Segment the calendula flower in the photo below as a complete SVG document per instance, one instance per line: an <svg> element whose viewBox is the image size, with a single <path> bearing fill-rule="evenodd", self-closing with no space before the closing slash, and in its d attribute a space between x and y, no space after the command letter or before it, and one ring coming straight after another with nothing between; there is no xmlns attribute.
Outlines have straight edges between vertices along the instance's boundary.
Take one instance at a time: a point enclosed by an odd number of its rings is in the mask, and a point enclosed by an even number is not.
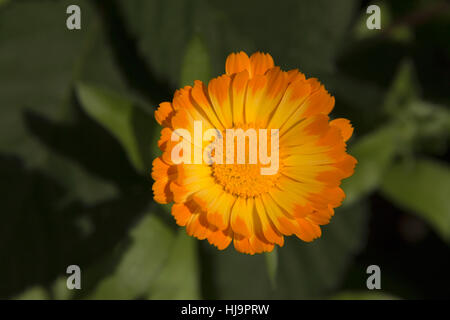
<svg viewBox="0 0 450 320"><path fill-rule="evenodd" d="M311 241L321 236L321 226L329 223L336 207L340 206L345 196L340 186L341 180L352 175L356 160L346 152L346 142L352 134L353 129L348 120L342 118L331 121L328 115L334 106L334 100L316 78L307 78L297 70L284 71L276 67L270 54L256 53L249 58L244 52L230 54L226 61L226 73L205 84L200 81L176 91L172 102L162 102L155 113L156 120L163 126L158 144L163 154L153 161L154 199L160 203L173 203L171 211L178 225L185 226L188 234L199 239L206 239L220 250L227 248L232 241L237 251L250 254L272 251L275 245L284 246L284 236L294 235L305 241ZM244 137L244 144L234 143L236 136ZM210 133L215 129L216 135Z"/></svg>

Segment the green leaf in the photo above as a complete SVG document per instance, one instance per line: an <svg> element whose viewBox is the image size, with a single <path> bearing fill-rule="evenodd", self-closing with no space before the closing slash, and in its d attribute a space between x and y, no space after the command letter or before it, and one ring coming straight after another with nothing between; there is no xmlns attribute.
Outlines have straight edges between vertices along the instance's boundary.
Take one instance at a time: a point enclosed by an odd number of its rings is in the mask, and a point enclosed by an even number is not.
<svg viewBox="0 0 450 320"><path fill-rule="evenodd" d="M71 96L73 83L77 80L95 80L103 84L107 84L117 89L122 88L123 84L113 63L111 53L102 33L102 29L90 7L89 2L81 0L76 3L82 8L82 30L72 31L65 27L66 7L74 3L68 0L58 1L3 1L0 13L0 41L2 48L0 55L0 153L19 157L27 168L41 170L67 189L68 199L81 201L86 204L91 204L108 199L116 194L114 186L88 172L72 159L57 155L31 130L29 121L25 121L25 111L62 126L75 121Z"/></svg>
<svg viewBox="0 0 450 320"><path fill-rule="evenodd" d="M204 299L271 299L272 287L269 278L264 254L253 255L253 256L240 253L235 250L232 243L225 251L219 251L204 240L201 244L202 254L201 258L202 274L202 290Z"/></svg>
<svg viewBox="0 0 450 320"><path fill-rule="evenodd" d="M432 139L442 145L449 136L450 130L450 113L445 109L419 100L420 91L416 81L413 67L411 62L406 60L401 65L385 98L384 109L394 120L389 124L361 138L350 148L350 152L358 161L354 175L343 182L343 188L347 196L344 205L349 205L378 188L385 172L390 167L395 155L399 154L407 157L411 155L413 150L421 141L426 140L429 146Z"/></svg>
<svg viewBox="0 0 450 320"><path fill-rule="evenodd" d="M175 240L170 250L170 254L166 263L157 278L152 283L149 290L149 299L177 299L188 300L200 298L200 286L197 245L198 247L198 240L187 235L185 229L180 229Z"/></svg>
<svg viewBox="0 0 450 320"><path fill-rule="evenodd" d="M46 300L50 299L50 298L46 289L40 286L35 286L28 289L19 295L13 298L15 300Z"/></svg>
<svg viewBox="0 0 450 320"><path fill-rule="evenodd" d="M131 0L120 3L130 30L138 40L140 51L157 76L165 78L174 86L178 85L183 64L184 50L193 35L200 33L210 51L212 66L212 76L224 73L226 56L232 52L243 50L250 54L260 49L274 56L276 63L284 69L297 68L310 74L330 72L334 69L335 59L355 11L357 4L354 0L337 1L327 0L310 1L304 0L296 0L275 2L254 0L246 1L233 0L229 1L185 0L159 0L155 1ZM262 14L270 11L270 19L266 19Z"/></svg>
<svg viewBox="0 0 450 320"><path fill-rule="evenodd" d="M143 209L149 201L148 188L143 193L127 195L90 206L76 201L68 202L66 189L38 169L30 170L14 157L7 157L3 155L0 158L0 178L2 189L6 191L1 206L3 223L0 229L0 262L0 274L7 275L1 280L0 298L9 298L31 285L47 285L59 276L66 277L65 270L69 264L79 264L83 272L83 282L85 266L93 264L102 254L110 251L119 240L123 238L132 221ZM104 274L109 269L102 269Z"/></svg>
<svg viewBox="0 0 450 320"><path fill-rule="evenodd" d="M210 60L208 52L204 42L199 35L197 35L192 38L187 47L183 61L182 69L181 74L180 86L183 87L187 85L193 85L194 80L200 80L204 82L204 83L208 83L210 76Z"/></svg>
<svg viewBox="0 0 450 320"><path fill-rule="evenodd" d="M87 173L85 170L76 163L68 159L53 153L49 152L44 163L40 166L40 170L48 176L60 182L61 184L67 191L65 195L61 200L62 204L69 203L73 201L79 200L86 205L91 205L113 199L119 194L117 187L99 178Z"/></svg>
<svg viewBox="0 0 450 320"><path fill-rule="evenodd" d="M353 176L343 181L343 188L346 194L346 199L343 205L349 205L378 188L385 170L389 167L395 155L400 153L407 154L410 152L414 135L416 131L416 124L412 121L405 121L404 115L418 94L418 90L417 86L412 79L414 74L412 64L408 61L404 61L396 75L385 98L384 107L387 112L395 119L392 122L358 139L356 143L350 148L350 152L358 161Z"/></svg>
<svg viewBox="0 0 450 320"><path fill-rule="evenodd" d="M115 136L125 150L131 162L140 173L149 172L151 165L151 148L153 137L153 129L155 125L155 121L148 111L135 105L132 101L112 91L91 85L83 84L77 85L77 92L83 108L89 115L103 126L114 136Z"/></svg>
<svg viewBox="0 0 450 320"><path fill-rule="evenodd" d="M0 7L1 7L9 2L11 0L0 0Z"/></svg>
<svg viewBox="0 0 450 320"><path fill-rule="evenodd" d="M36 140L31 137L22 118L23 109L31 110L52 120L70 119L72 115L69 103L72 84L76 78L88 79L90 76L85 75L85 61L89 57L89 72L100 74L110 83L121 84L111 65L111 58L100 32L100 27L93 19L89 4L84 0L78 3L83 9L83 25L89 26L88 31L71 31L66 28L64 22L66 8L72 1L52 1L45 0L37 2L13 1L0 12L0 19L2 23L0 30L0 40L2 47L0 54L0 102L2 117L0 117L1 130L0 151L21 155L31 164L39 163L44 154ZM30 55L30 48L34 49Z"/></svg>
<svg viewBox="0 0 450 320"><path fill-rule="evenodd" d="M401 147L400 153L407 156L420 149L424 149L431 152L439 152L439 148L445 151L445 145L450 136L450 113L446 107L430 103L421 99L421 91L412 61L405 59L400 65L390 88L385 97L384 106L384 110L391 118L396 120L402 125L402 129L408 135L404 135L405 142Z"/></svg>
<svg viewBox="0 0 450 320"><path fill-rule="evenodd" d="M398 300L399 298L395 296L385 292L381 291L381 292L377 290L378 291L347 291L341 292L330 298L333 300Z"/></svg>
<svg viewBox="0 0 450 320"><path fill-rule="evenodd" d="M411 102L406 113L403 114L403 119L404 123L408 123L413 130L410 146L411 144L415 151L423 151L431 153L444 154L447 148L448 142L450 139L450 110L445 106L437 105L418 99Z"/></svg>
<svg viewBox="0 0 450 320"><path fill-rule="evenodd" d="M420 90L412 61L408 60L403 60L400 65L392 82L391 86L386 95L384 103L384 109L391 117L396 118L402 116L412 102L420 97Z"/></svg>
<svg viewBox="0 0 450 320"><path fill-rule="evenodd" d="M345 192L346 196L344 203L345 206L351 205L377 188L381 182L384 172L392 161L397 150L398 142L398 127L391 124L361 138L351 147L349 153L355 157L358 162L356 166L354 175L343 181L342 187Z"/></svg>
<svg viewBox="0 0 450 320"><path fill-rule="evenodd" d="M56 300L69 300L73 298L74 294L76 291L68 289L67 286L67 279L68 275L64 276L61 276L56 279L53 283L51 287L52 297Z"/></svg>
<svg viewBox="0 0 450 320"><path fill-rule="evenodd" d="M115 258L119 260L112 273L101 280L89 295L88 298L93 299L133 299L141 297L148 292L149 288L154 280L158 277L165 264L174 241L174 235L172 231L154 215L150 214L146 214L130 232L129 245L124 244L117 248L117 253L123 252L120 256ZM103 270L108 263L99 265L98 268ZM91 274L96 272L96 270L90 270Z"/></svg>
<svg viewBox="0 0 450 320"><path fill-rule="evenodd" d="M389 168L384 177L381 187L382 193L392 201L398 205L406 209L414 212L430 224L443 239L450 243L450 168L445 164L434 160L426 159L420 159L413 163L402 163L396 164Z"/></svg>
<svg viewBox="0 0 450 320"><path fill-rule="evenodd" d="M271 283L272 288L275 289L276 287L276 277L278 266L278 247L275 247L273 251L265 254L268 275Z"/></svg>

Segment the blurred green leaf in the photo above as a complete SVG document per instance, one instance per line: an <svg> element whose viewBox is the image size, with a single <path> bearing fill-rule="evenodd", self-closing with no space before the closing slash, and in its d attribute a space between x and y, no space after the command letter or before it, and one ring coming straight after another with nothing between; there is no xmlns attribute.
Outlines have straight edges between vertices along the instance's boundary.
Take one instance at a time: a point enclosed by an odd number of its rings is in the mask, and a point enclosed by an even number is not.
<svg viewBox="0 0 450 320"><path fill-rule="evenodd" d="M218 71L223 73L225 57L230 51L249 50L249 54L254 51L261 50L268 52L274 57L275 62L285 70L291 68L298 68L309 76L335 71L335 60L348 31L351 19L354 15L357 7L357 2L352 0L337 1L327 0L310 1L304 0L275 2L271 1L244 1L234 0L229 2L217 1L212 2L212 6L217 10L217 15L224 15L221 20L228 26L230 35L215 35L215 42L225 42L227 46L223 49ZM237 41L232 38L231 33L236 38L241 40ZM270 11L270 19L266 18Z"/></svg>
<svg viewBox="0 0 450 320"><path fill-rule="evenodd" d="M416 80L413 66L411 61L405 59L401 64L392 83L385 96L384 105L385 112L390 115L392 120L386 125L358 139L355 144L351 146L350 153L359 161L356 166L354 175L348 179L344 180L342 185L346 195L346 199L343 205L349 205L376 189L379 185L385 171L390 165L393 159L396 154L409 154L412 150L414 139L419 129L423 126L420 122L416 120L417 116L413 116L414 106L418 100L420 93L419 87Z"/></svg>
<svg viewBox="0 0 450 320"><path fill-rule="evenodd" d="M403 129L410 132L409 139L401 151L405 154L411 153L414 151L423 151L435 153L445 153L446 146L450 137L450 112L447 107L425 101L421 98L422 93L412 60L406 59L401 63L398 71L389 91L386 96L384 106L386 113L392 118L398 119L403 125Z"/></svg>
<svg viewBox="0 0 450 320"><path fill-rule="evenodd" d="M68 191L40 170L30 170L14 157L0 155L0 178L4 195L1 207L2 221L0 228L0 274L8 275L2 278L0 288L0 298L10 298L29 286L38 284L47 286L59 276L65 276L66 267L71 264L79 264L84 272L85 266L92 264L101 256L112 249L126 233L133 219L148 206L149 198L148 185L145 191L134 190L118 198L88 206L78 201L67 202ZM102 269L104 274L109 269Z"/></svg>
<svg viewBox="0 0 450 320"><path fill-rule="evenodd" d="M173 232L153 214L146 214L130 232L130 244L124 248L118 248L118 252L127 249L123 253L118 264L114 267L114 271L103 279L89 295L88 297L92 299L133 299L141 297L148 292L149 288L154 280L158 277L169 255L170 249L173 244L174 238Z"/></svg>
<svg viewBox="0 0 450 320"><path fill-rule="evenodd" d="M46 289L40 286L35 286L28 289L19 295L13 298L15 300L47 300L50 298L48 293Z"/></svg>
<svg viewBox="0 0 450 320"><path fill-rule="evenodd" d="M46 158L46 162L40 168L41 171L51 177L58 181L66 188L67 192L65 196L61 200L63 204L78 200L87 205L91 205L112 199L119 194L117 187L103 180L88 173L76 163L56 154L49 152ZM64 176L64 179L59 178Z"/></svg>
<svg viewBox="0 0 450 320"><path fill-rule="evenodd" d="M91 26L85 31L70 31L65 27L64 20L66 9L71 1L61 1L57 2L45 0L37 2L14 1L0 12L0 19L2 23L0 30L0 40L2 47L0 54L0 103L2 115L0 119L0 151L17 154L23 157L30 164L39 164L46 152L41 150L39 143L30 135L22 118L23 109L32 110L52 120L70 119L71 113L69 102L71 86L77 78L87 79L91 77L86 75L85 61L90 60L89 73L94 74L98 71L108 83L121 83L111 66L111 58L100 33L100 26L96 23L91 23L92 13L87 1L80 1L79 5L83 7L83 24ZM33 48L31 55L29 49Z"/></svg>
<svg viewBox="0 0 450 320"><path fill-rule="evenodd" d="M106 128L111 134L117 138L125 150L131 162L140 173L148 172L151 165L151 146L153 138L153 129L155 126L155 121L151 115L144 109L138 107L130 100L112 91L91 85L83 84L77 85L77 92L83 108L90 116Z"/></svg>
<svg viewBox="0 0 450 320"><path fill-rule="evenodd" d="M268 275L273 289L277 288L276 287L276 277L278 265L278 247L275 247L272 252L264 253L266 260Z"/></svg>
<svg viewBox="0 0 450 320"><path fill-rule="evenodd" d="M381 128L359 139L350 149L349 153L355 157L358 162L356 166L354 175L342 182L342 187L345 192L346 196L344 203L345 206L351 205L378 187L385 171L392 161L397 149L398 143L398 127L392 124Z"/></svg>
<svg viewBox="0 0 450 320"><path fill-rule="evenodd" d="M112 61L112 55L101 33L102 29L87 1L81 0L76 3L81 6L83 11L82 24L87 27L79 31L70 31L65 27L66 7L74 2L68 0L58 1L43 0L38 2L34 1L11 1L0 10L0 42L2 46L0 53L0 153L17 156L30 168L39 168L67 189L67 201L76 199L88 204L106 200L115 195L115 187L88 172L72 159L57 155L32 132L25 118L25 111L33 113L58 124L69 123L75 119L71 102L71 87L77 79L92 79L122 89L123 85Z"/></svg>
<svg viewBox="0 0 450 320"><path fill-rule="evenodd" d="M139 41L139 48L148 63L158 76L169 80L173 86L177 86L182 66L185 49L194 34L200 34L210 51L213 76L224 73L225 57L232 52L243 50L250 54L258 50L269 52L283 69L298 68L304 72L316 74L333 71L335 58L356 8L356 1L348 0L338 2L329 0L309 1L282 1L278 2L253 0L247 1L234 0L230 1L182 0L161 0L155 1L131 0L120 3L130 30ZM270 20L265 16L270 11Z"/></svg>
<svg viewBox="0 0 450 320"><path fill-rule="evenodd" d="M0 7L1 7L9 2L11 0L0 0Z"/></svg>
<svg viewBox="0 0 450 320"><path fill-rule="evenodd" d="M232 242L226 250L220 251L205 241L201 241L202 288L203 299L270 299L272 295L272 287L269 278L265 256L261 254L251 256L237 252L233 247Z"/></svg>
<svg viewBox="0 0 450 320"><path fill-rule="evenodd" d="M421 90L412 60L404 59L401 63L389 89L385 97L384 106L385 113L392 119L398 121L401 126L399 129L403 130L404 143L399 146L399 153L408 156L414 151L422 149L432 152L439 152L439 148L444 150L448 139L450 136L450 112L448 108L425 101L421 100Z"/></svg>
<svg viewBox="0 0 450 320"><path fill-rule="evenodd" d="M67 284L67 279L68 275L66 276L61 276L56 279L52 285L51 288L52 295L53 299L58 300L68 300L73 298L75 291L73 290L68 289Z"/></svg>
<svg viewBox="0 0 450 320"><path fill-rule="evenodd" d="M347 291L341 292L331 298L331 299L336 300L398 300L399 298L395 296L388 293L378 291L372 291L366 290L368 291Z"/></svg>
<svg viewBox="0 0 450 320"><path fill-rule="evenodd" d="M402 163L393 165L386 173L382 182L381 189L382 193L392 201L400 206L412 211L416 213L431 225L441 236L445 240L450 243L450 168L445 164L429 159L420 159L413 163Z"/></svg>
<svg viewBox="0 0 450 320"><path fill-rule="evenodd" d="M413 64L411 60L405 59L401 63L389 89L385 98L384 105L385 112L393 118L397 118L403 115L413 101L420 97L421 93L419 85L416 76Z"/></svg>
<svg viewBox="0 0 450 320"><path fill-rule="evenodd" d="M180 229L173 244L167 261L157 278L152 283L149 290L149 299L188 299L200 299L200 278L198 262L198 240L187 235L185 229Z"/></svg>
<svg viewBox="0 0 450 320"><path fill-rule="evenodd" d="M204 82L204 83L208 83L210 79L210 58L206 47L204 42L200 36L196 35L191 40L188 45L184 56L183 63L181 71L181 75L180 86L183 87L187 85L193 85L195 80L200 80Z"/></svg>
<svg viewBox="0 0 450 320"><path fill-rule="evenodd" d="M416 99L409 104L407 112L402 115L402 121L411 128L412 132L410 146L413 151L423 151L431 153L445 154L450 138L450 111L447 107L430 103L419 99Z"/></svg>
<svg viewBox="0 0 450 320"><path fill-rule="evenodd" d="M411 103L410 108L410 112L415 119L415 121L419 124L417 127L420 136L435 136L440 135L444 137L444 138L448 138L450 131L450 111L448 107L431 103L426 101L420 100L416 100Z"/></svg>

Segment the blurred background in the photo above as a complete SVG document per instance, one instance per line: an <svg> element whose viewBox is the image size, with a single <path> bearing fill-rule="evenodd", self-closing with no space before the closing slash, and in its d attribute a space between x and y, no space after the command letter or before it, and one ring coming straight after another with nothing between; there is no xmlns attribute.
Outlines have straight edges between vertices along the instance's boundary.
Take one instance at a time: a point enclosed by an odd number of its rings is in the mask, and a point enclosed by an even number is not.
<svg viewBox="0 0 450 320"><path fill-rule="evenodd" d="M449 164L450 108L450 2L437 0L383 1L288 0L284 1L130 0L115 1L0 0L0 298L7 299L423 299L450 298L450 169ZM319 239L309 244L289 236L284 247L265 255L248 256L236 253L233 247L221 252L204 242L189 237L175 223L167 207L152 202L151 160L159 153L155 145L160 133L152 114L159 102L171 99L175 89L199 79L206 81L223 73L227 54L242 50L250 54L256 51L269 52L282 69L298 68L309 77L317 77L337 100L332 116L349 118L356 129L348 148L359 161L354 176L344 182L347 198ZM66 289L66 267L75 263L81 267L82 290ZM73 3L81 8L81 30L68 30L66 8ZM373 3L381 8L381 30L368 30L366 8ZM378 265L381 270L381 290L367 290L367 266Z"/></svg>

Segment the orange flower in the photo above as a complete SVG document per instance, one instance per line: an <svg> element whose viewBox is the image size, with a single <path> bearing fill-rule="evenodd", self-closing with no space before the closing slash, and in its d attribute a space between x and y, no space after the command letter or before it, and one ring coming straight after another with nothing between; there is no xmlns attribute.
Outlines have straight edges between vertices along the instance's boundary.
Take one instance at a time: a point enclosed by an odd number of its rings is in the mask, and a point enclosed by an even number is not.
<svg viewBox="0 0 450 320"><path fill-rule="evenodd" d="M346 153L346 142L352 134L353 128L347 119L330 120L328 115L334 106L334 99L315 78L306 79L298 70L283 71L275 67L271 55L257 52L249 58L244 52L229 54L226 63L226 74L211 80L208 85L199 81L176 91L172 102L162 102L155 114L155 118L163 127L158 145L164 154L154 160L152 173L154 198L158 203L173 203L172 213L178 225L185 226L188 234L199 239L206 239L220 250L227 248L232 241L237 251L250 254L272 251L275 245L284 246L284 236L295 235L306 242L322 236L320 226L328 223L345 196L340 186L341 180L352 175L357 160ZM202 162L188 161L180 163L173 159L174 150L182 140L195 150L189 154L184 148L180 154L193 160L195 151L204 152L214 138L199 140L183 137L178 141L173 141L174 131L184 129L196 136L194 121L201 121L204 130L214 128L224 136L228 129L254 129L259 132L258 141L267 141L267 134L259 129L276 130L278 140L278 162L276 172L270 175L263 174L261 169L270 165L259 158L256 163L249 163L250 149L245 145L245 163L235 162ZM275 144L270 140L266 149L273 151L270 146ZM228 148L223 157L230 156ZM262 148L260 143L257 148L260 153ZM236 159L237 150L231 157ZM214 151L210 155L220 155Z"/></svg>

